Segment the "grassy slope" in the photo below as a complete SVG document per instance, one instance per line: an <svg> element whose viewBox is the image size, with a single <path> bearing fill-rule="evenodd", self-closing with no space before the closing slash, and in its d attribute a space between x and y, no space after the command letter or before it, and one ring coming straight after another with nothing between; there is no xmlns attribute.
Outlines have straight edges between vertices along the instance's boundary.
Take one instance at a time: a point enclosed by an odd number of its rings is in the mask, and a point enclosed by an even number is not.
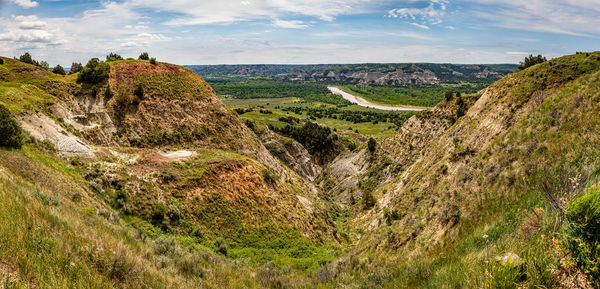
<svg viewBox="0 0 600 289"><path fill-rule="evenodd" d="M452 127L437 148L437 157L426 156L426 161L417 163L403 189L405 193L397 200L395 208L401 219L371 235L363 245L374 246L372 242L387 243L366 256L377 260L371 268L389 268L372 272L389 288L465 288L482 287L487 282L495 282L497 288L501 278L507 277L506 272L493 271L493 279L487 278L485 261L499 254L512 251L524 258L529 287L542 286L549 288L556 286L551 270L559 267L559 235L552 235L555 212L539 191L540 180L551 178L565 178L561 171L568 170L574 177L577 173L594 172L600 165L600 139L596 133L600 125L598 98L600 71L600 53L565 56L512 75L493 85L495 100L488 102L487 110L497 106L507 106L517 121L481 150L477 150L477 136L481 131L473 130L481 120L465 117ZM470 143L475 150L472 156L467 155L458 159L458 163L466 163L457 170L451 170L457 161L448 159L452 154L447 147L452 144L453 131L458 131L459 150ZM394 244L410 255L390 255L388 250L396 250ZM596 183L597 179L593 173L590 178L581 180L583 186ZM446 162L450 168L448 177L441 173L440 164ZM508 280L508 288L513 288L518 280ZM453 225L453 214L459 221ZM489 235L487 244L482 235ZM401 264L393 269L389 264ZM536 216L531 212L538 207ZM522 119L517 115L526 112ZM530 229L531 234L523 234Z"/></svg>

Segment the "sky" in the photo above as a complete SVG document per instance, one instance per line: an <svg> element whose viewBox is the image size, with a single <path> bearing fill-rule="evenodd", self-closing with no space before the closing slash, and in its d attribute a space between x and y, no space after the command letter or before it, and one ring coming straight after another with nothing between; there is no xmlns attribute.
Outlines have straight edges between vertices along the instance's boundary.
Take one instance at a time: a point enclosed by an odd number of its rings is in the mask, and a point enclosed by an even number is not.
<svg viewBox="0 0 600 289"><path fill-rule="evenodd" d="M0 0L0 55L10 57L29 51L35 59L69 67L72 62L85 62L92 57L102 58L111 51L127 57L136 57L145 51L158 60L178 64L306 64L329 63L403 62L467 63L517 63L529 54L542 54L550 58L582 51L600 50L600 0L171 0L76 1L72 0Z"/></svg>

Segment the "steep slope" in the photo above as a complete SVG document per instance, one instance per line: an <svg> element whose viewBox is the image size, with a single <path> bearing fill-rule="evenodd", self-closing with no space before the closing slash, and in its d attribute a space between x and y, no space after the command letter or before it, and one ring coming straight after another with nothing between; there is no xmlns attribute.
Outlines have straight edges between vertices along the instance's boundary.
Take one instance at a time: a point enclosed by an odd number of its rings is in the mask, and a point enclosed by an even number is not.
<svg viewBox="0 0 600 289"><path fill-rule="evenodd" d="M130 225L153 237L168 233L183 236L200 236L201 242L209 243L222 237L238 254L257 254L273 244L256 242L255 238L258 233L286 236L312 245L311 240L325 242L332 236L332 224L325 205L318 197L314 187L271 155L251 130L246 127L239 117L220 102L210 87L195 73L178 66L164 63L154 64L143 61L125 61L109 62L110 72L106 81L94 84L76 82L77 75L59 76L5 57L5 64L0 66L8 81L0 81L0 103L9 107L29 135L54 147L65 157L74 157L73 161L96 194L125 218ZM304 258L308 254L302 253L289 258ZM142 87L143 93L136 93L137 87ZM327 251L324 258L332 258Z"/></svg>
<svg viewBox="0 0 600 289"><path fill-rule="evenodd" d="M446 123L436 127L443 133L426 142L411 164L391 182L375 191L379 201L373 209L360 215L353 221L371 232L362 236L357 247L382 257L378 266L382 266L392 259L414 265L417 259L424 267L430 259L438 267L429 267L426 281L418 281L419 286L430 286L445 279L447 283L462 287L474 286L476 278L466 277L481 274L476 262L481 262L485 247L481 247L482 235L490 236L491 251L498 255L507 249L521 253L535 242L542 242L543 236L519 238L517 231L527 215L516 208L532 210L537 206L541 207L544 228L553 228L555 211L544 197L544 184L548 179L559 178L565 183L573 182L570 195L574 195L591 182L590 175L600 164L597 129L600 125L598 115L598 78L600 74L600 52L561 57L505 77L480 93L477 100L455 124L444 130ZM393 279L404 287L417 281ZM408 254L390 258L387 252L398 251ZM446 270L459 270L454 276ZM413 125L415 121L406 123L405 129ZM404 131L388 140L398 139ZM436 255L445 252L445 259ZM480 246L473 244L478 237Z"/></svg>

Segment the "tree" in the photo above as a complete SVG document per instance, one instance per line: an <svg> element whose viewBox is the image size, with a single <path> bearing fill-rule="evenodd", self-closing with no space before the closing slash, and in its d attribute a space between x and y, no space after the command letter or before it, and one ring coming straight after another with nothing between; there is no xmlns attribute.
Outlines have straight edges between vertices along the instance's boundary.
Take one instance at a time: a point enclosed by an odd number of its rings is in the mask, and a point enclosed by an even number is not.
<svg viewBox="0 0 600 289"><path fill-rule="evenodd" d="M40 65L36 62L38 61L33 60L33 59L29 52L26 52L18 58L22 62L34 65Z"/></svg>
<svg viewBox="0 0 600 289"><path fill-rule="evenodd" d="M123 57L118 54L112 52L107 55L106 58L106 62L116 61L119 60L123 60Z"/></svg>
<svg viewBox="0 0 600 289"><path fill-rule="evenodd" d="M82 82L92 84L96 84L101 82L108 78L108 74L110 70L110 66L106 63L101 61L97 58L93 58L88 61L85 67L81 70L79 76L78 74L77 82Z"/></svg>
<svg viewBox="0 0 600 289"><path fill-rule="evenodd" d="M39 63L39 67L40 67L46 70L50 71L50 67L48 62L44 61L42 61Z"/></svg>
<svg viewBox="0 0 600 289"><path fill-rule="evenodd" d="M83 65L80 63L73 62L70 69L70 74L76 73L82 70L83 69Z"/></svg>
<svg viewBox="0 0 600 289"><path fill-rule="evenodd" d="M147 52L144 52L140 54L139 59L140 60L149 60L149 56Z"/></svg>
<svg viewBox="0 0 600 289"><path fill-rule="evenodd" d="M368 148L370 152L374 152L376 148L376 141L373 137L369 138L368 143Z"/></svg>
<svg viewBox="0 0 600 289"><path fill-rule="evenodd" d="M4 105L0 104L0 147L20 148L23 143L23 133L21 128L18 122L10 116L10 112Z"/></svg>
<svg viewBox="0 0 600 289"><path fill-rule="evenodd" d="M448 101L452 99L453 97L453 92L451 91L447 91L445 94L445 99Z"/></svg>
<svg viewBox="0 0 600 289"><path fill-rule="evenodd" d="M66 73L64 69L61 65L56 65L52 70L52 72L58 74L63 75L67 74Z"/></svg>
<svg viewBox="0 0 600 289"><path fill-rule="evenodd" d="M524 61L520 62L519 66L518 67L519 70L523 70L534 65L545 62L548 60L540 54L536 56L534 56L531 54L527 57L525 57Z"/></svg>

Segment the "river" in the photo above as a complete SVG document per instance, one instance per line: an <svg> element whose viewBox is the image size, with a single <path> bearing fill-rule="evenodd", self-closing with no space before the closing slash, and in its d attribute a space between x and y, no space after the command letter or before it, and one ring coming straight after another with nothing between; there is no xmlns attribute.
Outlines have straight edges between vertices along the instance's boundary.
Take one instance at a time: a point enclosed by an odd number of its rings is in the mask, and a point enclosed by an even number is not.
<svg viewBox="0 0 600 289"><path fill-rule="evenodd" d="M396 106L390 106L384 105L374 104L358 96L353 95L342 90L336 87L330 86L327 88L334 94L341 95L345 99L360 106L378 109L382 110L405 111L421 111L427 108L400 105Z"/></svg>

